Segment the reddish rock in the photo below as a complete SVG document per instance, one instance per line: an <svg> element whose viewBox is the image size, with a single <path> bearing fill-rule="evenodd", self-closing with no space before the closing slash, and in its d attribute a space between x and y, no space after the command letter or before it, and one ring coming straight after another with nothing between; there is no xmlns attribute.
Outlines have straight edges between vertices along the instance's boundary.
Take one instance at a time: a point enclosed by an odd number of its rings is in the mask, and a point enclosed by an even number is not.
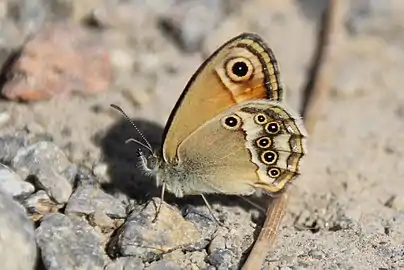
<svg viewBox="0 0 404 270"><path fill-rule="evenodd" d="M48 99L56 95L67 94L74 92L95 93L106 90L112 82L113 72L112 66L108 52L94 34L86 31L78 26L66 25L50 25L45 27L32 39L26 43L19 57L12 65L7 77L10 78L6 83L2 91L3 94L7 99L28 101Z"/></svg>

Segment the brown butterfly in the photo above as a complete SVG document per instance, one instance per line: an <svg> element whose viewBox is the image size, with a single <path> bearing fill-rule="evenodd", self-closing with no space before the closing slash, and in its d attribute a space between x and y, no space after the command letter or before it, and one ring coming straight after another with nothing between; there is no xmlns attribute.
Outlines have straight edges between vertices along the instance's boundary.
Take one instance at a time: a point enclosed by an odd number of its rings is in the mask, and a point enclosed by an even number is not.
<svg viewBox="0 0 404 270"><path fill-rule="evenodd" d="M162 150L155 153L148 144L150 153L140 155L143 168L147 174L155 177L158 186L162 185L162 198L166 189L177 197L199 194L206 200L203 194L216 193L239 195L249 195L262 188L271 195L281 191L298 175L301 161L306 152L306 131L299 116L282 103L283 97L283 89L280 82L278 64L272 51L259 36L249 33L244 33L228 41L211 55L199 68L188 83L171 114L165 129Z"/></svg>

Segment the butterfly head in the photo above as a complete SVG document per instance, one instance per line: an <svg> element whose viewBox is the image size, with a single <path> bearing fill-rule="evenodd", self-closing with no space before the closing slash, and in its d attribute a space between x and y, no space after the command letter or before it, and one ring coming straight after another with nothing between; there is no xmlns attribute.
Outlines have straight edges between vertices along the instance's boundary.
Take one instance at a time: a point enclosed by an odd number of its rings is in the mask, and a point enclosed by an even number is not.
<svg viewBox="0 0 404 270"><path fill-rule="evenodd" d="M145 172L149 175L155 175L158 170L160 166L160 162L159 161L160 159L158 155L154 152L149 152L145 153L140 149L138 149L137 154L140 160L140 162L141 166Z"/></svg>

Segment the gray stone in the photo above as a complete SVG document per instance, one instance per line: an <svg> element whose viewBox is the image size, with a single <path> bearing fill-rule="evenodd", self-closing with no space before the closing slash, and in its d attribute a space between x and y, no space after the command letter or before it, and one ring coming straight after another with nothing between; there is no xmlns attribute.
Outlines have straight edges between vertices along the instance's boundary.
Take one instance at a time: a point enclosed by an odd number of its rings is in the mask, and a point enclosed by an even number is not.
<svg viewBox="0 0 404 270"><path fill-rule="evenodd" d="M66 203L72 192L71 179L67 179L72 175L71 171L72 165L64 154L54 143L41 141L19 150L13 159L11 165L19 175L26 179L29 176L33 177L38 188L43 189L58 203Z"/></svg>
<svg viewBox="0 0 404 270"><path fill-rule="evenodd" d="M185 216L185 220L192 222L198 229L201 234L202 234L201 241L193 244L196 249L201 249L207 246L213 237L214 234L218 228L218 224L213 218L210 213L205 206L199 207L192 206L188 206Z"/></svg>
<svg viewBox="0 0 404 270"><path fill-rule="evenodd" d="M36 31L48 21L58 21L63 20L68 18L72 12L72 1L68 0L51 1L41 0L23 0L19 1L12 1L10 5L10 15L18 24L22 28L26 34L32 34Z"/></svg>
<svg viewBox="0 0 404 270"><path fill-rule="evenodd" d="M90 214L94 214L97 210L105 213L109 216L113 218L121 218L126 217L126 210L124 205L120 200L115 198L101 189L95 186L91 185L79 185L70 198L66 206L65 213L69 214L76 213L89 215Z"/></svg>
<svg viewBox="0 0 404 270"><path fill-rule="evenodd" d="M228 249L217 249L207 257L208 262L212 265L216 267L217 270L237 269L237 264L233 263L232 260L234 257L233 253Z"/></svg>
<svg viewBox="0 0 404 270"><path fill-rule="evenodd" d="M160 213L155 223L151 222L155 219L156 204L160 201L156 199L148 204L142 210L134 210L127 219L121 230L117 235L115 241L117 245L117 249L123 256L137 256L141 258L145 261L150 261L155 259L162 254L176 249L187 248L192 248L193 245L201 241L201 235L194 224L184 219L178 210L164 203L162 206Z"/></svg>
<svg viewBox="0 0 404 270"><path fill-rule="evenodd" d="M12 135L6 135L2 137L0 137L0 159L1 161L6 163L10 163L20 148L27 146L28 142L28 138L26 132L18 132Z"/></svg>
<svg viewBox="0 0 404 270"><path fill-rule="evenodd" d="M102 269L104 265L104 256L99 235L95 232L93 228L84 221L74 216L67 216L57 213L45 215L40 225L36 230L36 241L41 253L43 262L46 268L50 270L55 269Z"/></svg>
<svg viewBox="0 0 404 270"><path fill-rule="evenodd" d="M36 259L36 249L34 231L34 227L32 223L28 218L23 207L13 200L11 196L0 190L0 230L1 234L0 241L0 254L1 268L9 270L24 270L35 269Z"/></svg>
<svg viewBox="0 0 404 270"><path fill-rule="evenodd" d="M178 0L176 4L165 14L161 18L161 24L166 33L171 36L184 51L191 52L199 50L206 36L217 26L224 14L224 9L223 2L219 0L194 0L190 1Z"/></svg>
<svg viewBox="0 0 404 270"><path fill-rule="evenodd" d="M181 270L181 268L179 265L172 261L166 260L159 260L161 261L154 262L152 263L144 269L151 270Z"/></svg>
<svg viewBox="0 0 404 270"><path fill-rule="evenodd" d="M120 257L118 258L107 265L104 270L132 270L139 269L139 270L144 268L144 264L143 263L139 258L131 257Z"/></svg>
<svg viewBox="0 0 404 270"><path fill-rule="evenodd" d="M208 252L211 253L215 251L217 249L224 249L226 246L226 238L225 238L227 231L226 232L223 228L219 228L214 235L212 240L210 242L208 248Z"/></svg>
<svg viewBox="0 0 404 270"><path fill-rule="evenodd" d="M33 185L29 183L22 180L20 176L13 171L7 166L2 164L0 164L0 189L7 193L15 198L17 197L21 197L33 193L35 189Z"/></svg>

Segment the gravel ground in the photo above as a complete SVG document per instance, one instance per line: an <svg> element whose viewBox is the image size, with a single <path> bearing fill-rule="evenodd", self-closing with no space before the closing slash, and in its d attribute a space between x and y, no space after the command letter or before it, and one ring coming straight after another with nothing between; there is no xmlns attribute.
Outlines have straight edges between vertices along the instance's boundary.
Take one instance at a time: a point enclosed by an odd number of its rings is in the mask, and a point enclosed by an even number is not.
<svg viewBox="0 0 404 270"><path fill-rule="evenodd" d="M302 91L315 49L318 27L325 1L307 0L262 1L216 0L71 0L57 1L35 0L5 0L0 2L0 79L3 96L0 102L0 260L6 269L154 269L238 269L245 259L264 218L260 212L234 196L208 196L223 227L212 221L202 199L191 197L180 199L168 195L157 223L152 223L160 194L153 181L141 175L137 167L136 146L123 144L125 140L136 135L136 130L109 106L110 102L119 105L129 114L154 146L159 146L164 123L188 79L205 58L226 40L245 31L258 33L268 42L278 58L289 104L298 111ZM404 18L404 2L399 0L344 0L344 25L338 39L330 97L309 140L309 153L302 168L303 174L291 187L291 199L274 248L268 255L263 269L404 269L404 92L401 88L404 68Z"/></svg>

